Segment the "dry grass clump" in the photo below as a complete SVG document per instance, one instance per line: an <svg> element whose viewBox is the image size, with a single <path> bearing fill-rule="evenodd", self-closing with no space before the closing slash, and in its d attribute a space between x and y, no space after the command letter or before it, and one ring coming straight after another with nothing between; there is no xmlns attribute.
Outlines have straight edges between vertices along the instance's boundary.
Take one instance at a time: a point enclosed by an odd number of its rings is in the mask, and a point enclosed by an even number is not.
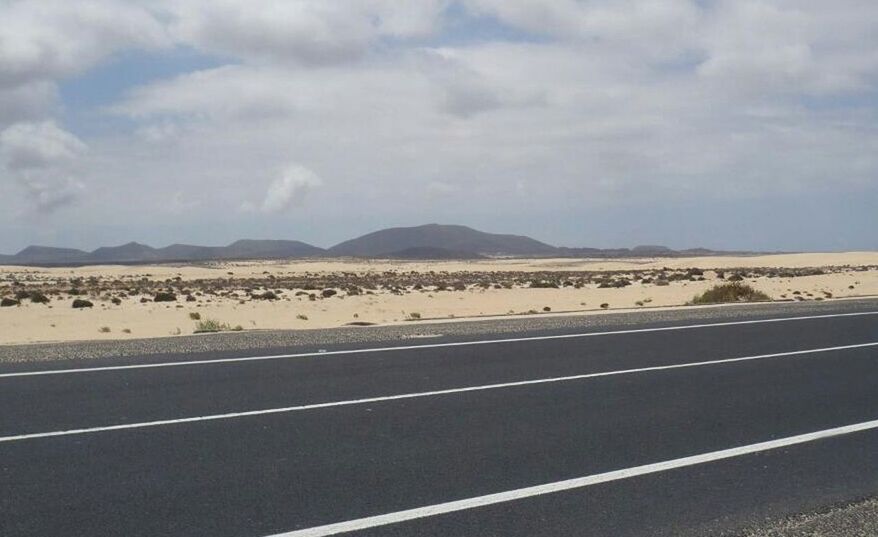
<svg viewBox="0 0 878 537"><path fill-rule="evenodd" d="M770 301L771 299L768 295L748 285L737 282L733 282L714 286L703 293L694 297L690 304L703 304L732 303L743 302L749 302Z"/></svg>
<svg viewBox="0 0 878 537"><path fill-rule="evenodd" d="M212 319L206 319L198 322L195 329L194 333L205 333L227 331L232 329L228 324L219 322L219 321Z"/></svg>

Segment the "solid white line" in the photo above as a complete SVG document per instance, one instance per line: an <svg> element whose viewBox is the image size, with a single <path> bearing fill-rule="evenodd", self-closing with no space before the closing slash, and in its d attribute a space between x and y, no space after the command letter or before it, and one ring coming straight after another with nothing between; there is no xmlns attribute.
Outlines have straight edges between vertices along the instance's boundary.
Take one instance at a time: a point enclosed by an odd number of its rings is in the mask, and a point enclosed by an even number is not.
<svg viewBox="0 0 878 537"><path fill-rule="evenodd" d="M754 324L783 322L857 316L878 315L878 312L856 312L852 313L833 314L711 323L609 331L499 339L402 346L311 352L306 353L185 361L165 362L69 369L13 372L0 374L0 378L8 378L124 370L220 364L311 357L414 350L424 349L524 342L580 338L615 335L684 330Z"/></svg>
<svg viewBox="0 0 878 537"><path fill-rule="evenodd" d="M571 479L459 500L342 522L278 534L270 537L324 537L454 512L554 493L681 468L807 443L838 436L871 430L878 428L878 420L865 422L712 452Z"/></svg>
<svg viewBox="0 0 878 537"><path fill-rule="evenodd" d="M320 409L417 398L508 388L532 385L555 383L594 378L715 365L783 357L795 356L878 346L878 342L867 343L751 356L678 364L658 366L539 379L411 393L286 407L164 420L37 433L0 437L0 443L43 438L162 426L187 423L219 420Z"/></svg>

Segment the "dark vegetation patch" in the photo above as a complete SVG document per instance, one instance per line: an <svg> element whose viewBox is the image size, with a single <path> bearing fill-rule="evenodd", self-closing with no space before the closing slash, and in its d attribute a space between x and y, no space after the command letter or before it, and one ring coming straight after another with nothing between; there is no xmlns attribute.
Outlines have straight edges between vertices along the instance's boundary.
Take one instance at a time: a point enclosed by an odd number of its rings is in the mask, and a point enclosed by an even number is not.
<svg viewBox="0 0 878 537"><path fill-rule="evenodd" d="M748 302L771 301L770 297L764 293L755 289L748 285L740 283L728 283L717 285L692 299L691 304L708 304L727 303Z"/></svg>

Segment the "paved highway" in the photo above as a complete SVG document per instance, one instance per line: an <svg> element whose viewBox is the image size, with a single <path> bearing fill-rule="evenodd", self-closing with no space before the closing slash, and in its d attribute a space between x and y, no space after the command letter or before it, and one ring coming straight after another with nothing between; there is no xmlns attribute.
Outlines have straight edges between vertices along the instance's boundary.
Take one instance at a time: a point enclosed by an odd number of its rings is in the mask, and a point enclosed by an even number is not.
<svg viewBox="0 0 878 537"><path fill-rule="evenodd" d="M189 355L0 365L0 535L129 536L162 535L259 537L321 535L477 536L590 535L716 535L773 517L878 495L878 304L872 309L836 307L832 313L742 314L737 320L626 325L590 331L522 332L516 335L412 340L365 347L290 348L277 352Z"/></svg>

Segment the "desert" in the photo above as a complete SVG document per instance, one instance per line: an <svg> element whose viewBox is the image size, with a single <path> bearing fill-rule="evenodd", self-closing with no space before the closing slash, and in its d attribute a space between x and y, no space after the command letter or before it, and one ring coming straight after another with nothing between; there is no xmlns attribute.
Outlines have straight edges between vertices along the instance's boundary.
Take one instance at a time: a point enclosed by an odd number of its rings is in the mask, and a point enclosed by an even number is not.
<svg viewBox="0 0 878 537"><path fill-rule="evenodd" d="M471 319L498 316L599 314L606 311L652 308L691 307L695 297L717 285L739 282L765 294L771 301L819 301L878 295L878 252L851 252L762 255L623 259L518 258L464 260L324 259L233 261L121 266L52 267L0 266L0 343L5 344L161 337L230 330L291 330Z"/></svg>

